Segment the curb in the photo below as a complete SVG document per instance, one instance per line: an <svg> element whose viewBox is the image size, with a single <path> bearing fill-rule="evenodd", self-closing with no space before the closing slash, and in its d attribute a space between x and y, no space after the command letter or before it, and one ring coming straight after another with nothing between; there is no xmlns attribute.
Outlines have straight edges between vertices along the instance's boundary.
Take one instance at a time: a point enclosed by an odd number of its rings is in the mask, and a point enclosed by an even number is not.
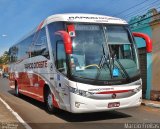
<svg viewBox="0 0 160 129"><path fill-rule="evenodd" d="M160 108L160 104L150 103L148 103L142 102L141 105L147 106L155 108Z"/></svg>

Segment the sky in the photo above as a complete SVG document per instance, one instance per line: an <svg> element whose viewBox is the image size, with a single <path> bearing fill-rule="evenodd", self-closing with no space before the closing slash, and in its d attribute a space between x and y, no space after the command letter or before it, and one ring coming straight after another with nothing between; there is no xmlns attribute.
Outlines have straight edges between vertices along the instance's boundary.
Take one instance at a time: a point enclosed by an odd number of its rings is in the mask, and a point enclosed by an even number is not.
<svg viewBox="0 0 160 129"><path fill-rule="evenodd" d="M137 14L140 15L140 11L142 14L147 12L148 8L150 8L150 6L156 6L158 9L158 5L160 5L160 0L0 0L0 56L2 55L4 51L8 51L9 47L13 45L14 44L26 34L32 30L43 20L49 16L54 14L65 13L90 13L106 15L119 17L126 20L130 19L133 15Z"/></svg>

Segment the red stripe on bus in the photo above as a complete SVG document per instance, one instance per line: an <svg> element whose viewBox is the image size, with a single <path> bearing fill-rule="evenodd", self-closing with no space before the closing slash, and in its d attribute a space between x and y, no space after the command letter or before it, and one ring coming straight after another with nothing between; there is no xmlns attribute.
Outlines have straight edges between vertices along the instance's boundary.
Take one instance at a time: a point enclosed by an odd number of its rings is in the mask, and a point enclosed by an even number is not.
<svg viewBox="0 0 160 129"><path fill-rule="evenodd" d="M44 21L42 21L37 28L37 31L39 31L43 25L44 23Z"/></svg>
<svg viewBox="0 0 160 129"><path fill-rule="evenodd" d="M116 90L114 91L106 91L95 93L98 94L108 94L119 93L123 93L128 92L133 90Z"/></svg>
<svg viewBox="0 0 160 129"><path fill-rule="evenodd" d="M56 108L60 108L57 101L56 100L53 94L52 93L53 100L53 104Z"/></svg>

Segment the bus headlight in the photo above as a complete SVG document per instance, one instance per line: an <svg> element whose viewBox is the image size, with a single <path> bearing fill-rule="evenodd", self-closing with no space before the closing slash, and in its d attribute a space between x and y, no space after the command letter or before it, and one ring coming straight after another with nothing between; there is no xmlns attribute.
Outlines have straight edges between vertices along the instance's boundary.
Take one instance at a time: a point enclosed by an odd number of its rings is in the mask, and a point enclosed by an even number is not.
<svg viewBox="0 0 160 129"><path fill-rule="evenodd" d="M142 80L141 79L137 81L133 84L136 85L142 85Z"/></svg>
<svg viewBox="0 0 160 129"><path fill-rule="evenodd" d="M142 89L142 85L139 86L139 87L133 90L133 91L137 93L138 92Z"/></svg>
<svg viewBox="0 0 160 129"><path fill-rule="evenodd" d="M88 97L94 94L95 93L93 93L86 91L81 90L71 87L69 87L70 92L71 92L78 95L86 97Z"/></svg>

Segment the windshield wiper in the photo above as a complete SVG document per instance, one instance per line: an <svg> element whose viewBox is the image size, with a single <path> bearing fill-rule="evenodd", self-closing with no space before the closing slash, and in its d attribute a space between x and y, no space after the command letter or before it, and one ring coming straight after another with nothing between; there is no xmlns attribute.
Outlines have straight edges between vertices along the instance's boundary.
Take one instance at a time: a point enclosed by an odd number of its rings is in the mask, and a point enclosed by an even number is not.
<svg viewBox="0 0 160 129"><path fill-rule="evenodd" d="M111 53L114 55L111 55L112 59L113 70L116 65L116 68L118 68L121 73L121 70L122 70L127 80L130 80L130 77L129 75L119 60L119 59L116 58L116 55L113 54L112 49L110 49ZM119 67L115 64L115 60L118 63ZM121 74L123 76L122 73ZM120 70L120 69L122 69ZM119 68L120 67L120 68Z"/></svg>
<svg viewBox="0 0 160 129"><path fill-rule="evenodd" d="M130 76L129 75L121 63L118 59L115 59L118 64L122 70L125 75L127 80L130 80Z"/></svg>
<svg viewBox="0 0 160 129"><path fill-rule="evenodd" d="M100 61L99 66L98 72L96 77L96 81L98 79L101 73L101 71L104 67L105 63L106 64L110 72L111 79L112 78L113 78L112 74L111 63L109 59L109 54L108 56L104 49L104 45L102 43L103 54ZM108 63L108 61L109 61L109 62Z"/></svg>
<svg viewBox="0 0 160 129"><path fill-rule="evenodd" d="M108 61L108 59L106 55L102 55L99 65L99 68L102 69L105 63L106 65L107 63L108 69L110 67Z"/></svg>
<svg viewBox="0 0 160 129"><path fill-rule="evenodd" d="M114 70L114 66L116 66L115 64L115 61L117 61L117 63L118 63L119 67L117 66L121 73L121 70L123 71L124 74L125 74L127 80L130 80L130 77L126 70L123 66L119 60L119 59L116 58L116 54L115 54L115 51L111 48L111 45L109 50L110 50L110 53L111 53L111 59L112 59L112 66ZM119 68L119 67L121 67ZM120 70L120 69L122 69ZM122 74L121 75L122 75Z"/></svg>

